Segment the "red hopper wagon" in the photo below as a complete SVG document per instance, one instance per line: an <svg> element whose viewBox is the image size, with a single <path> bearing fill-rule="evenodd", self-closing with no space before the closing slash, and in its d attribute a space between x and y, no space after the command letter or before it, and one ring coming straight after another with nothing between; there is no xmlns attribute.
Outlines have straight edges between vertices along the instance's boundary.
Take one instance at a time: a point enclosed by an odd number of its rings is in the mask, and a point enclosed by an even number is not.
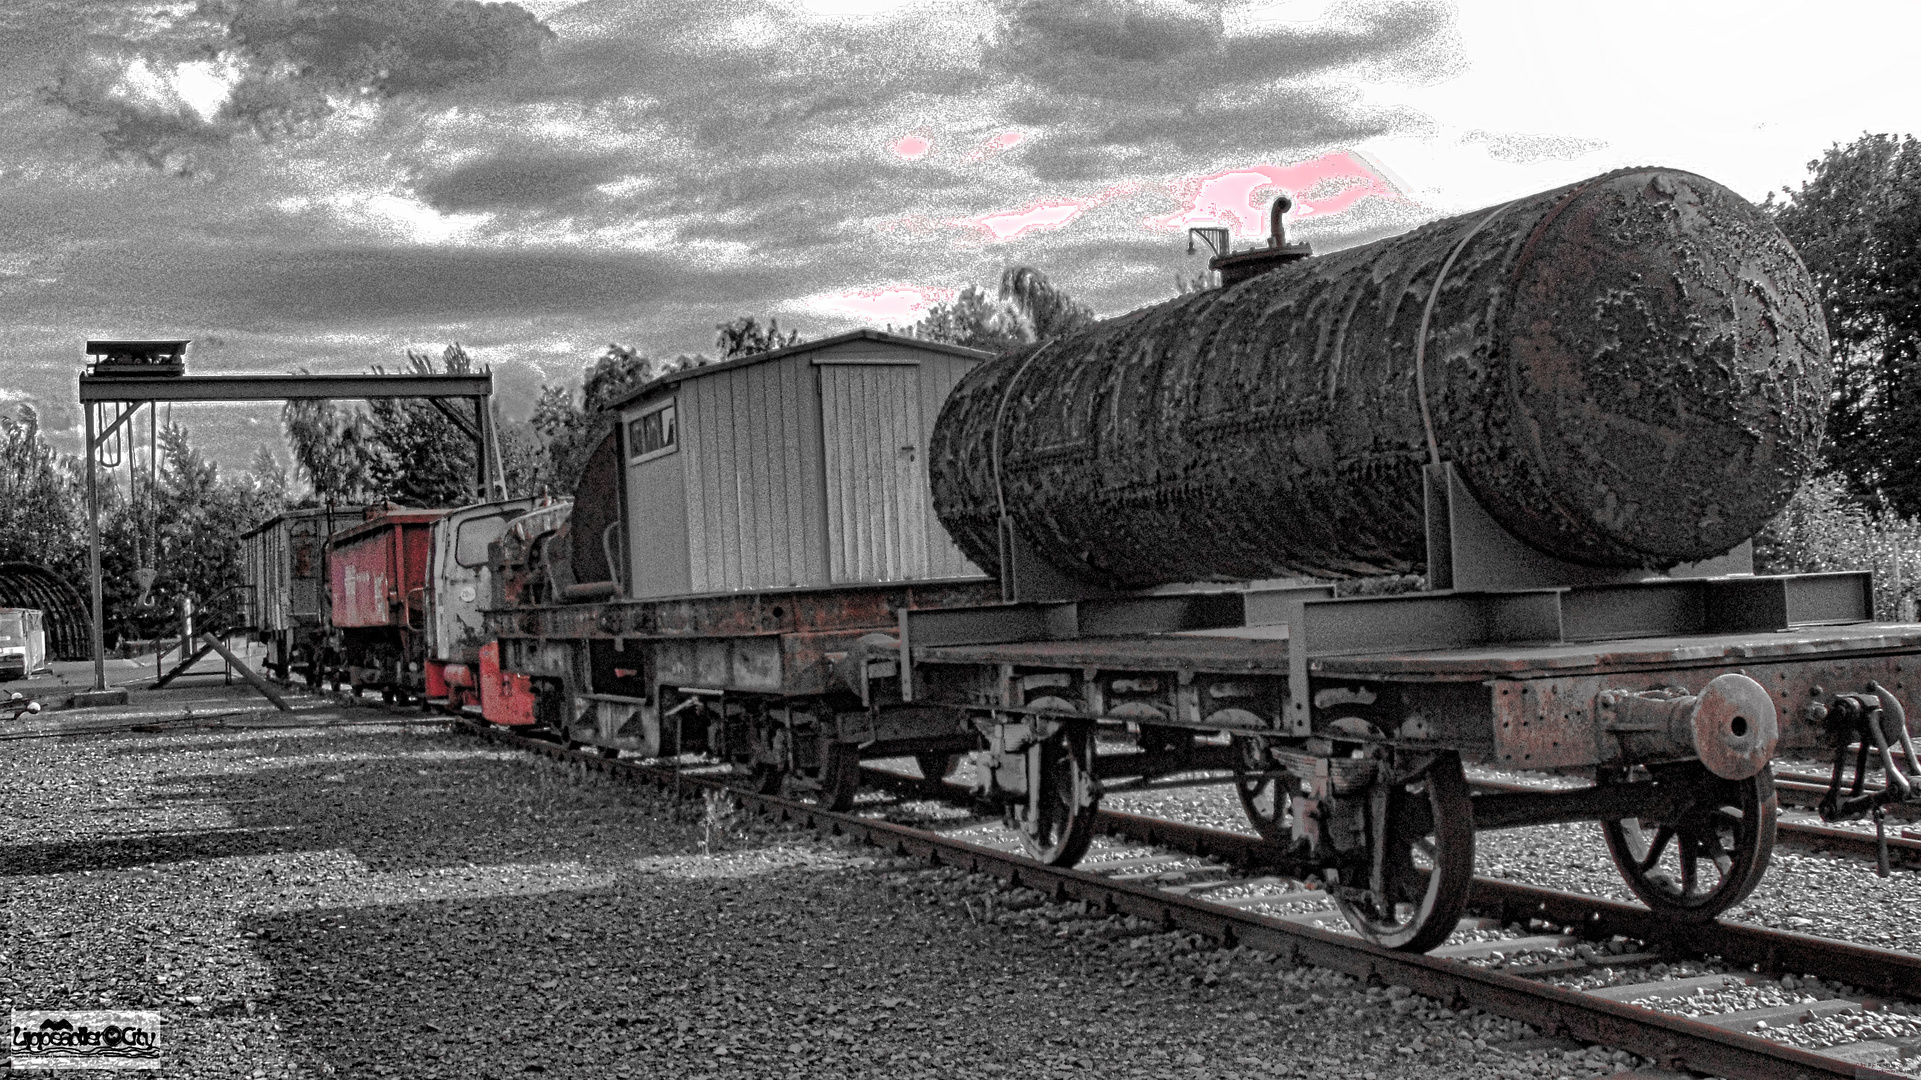
<svg viewBox="0 0 1921 1080"><path fill-rule="evenodd" d="M329 542L329 584L336 664L330 676L336 687L346 682L356 693L364 687L379 687L385 700L423 695L426 684L420 661L428 621L427 598L433 524L448 513L444 510L409 510L390 505L368 509L365 523L335 534Z"/></svg>

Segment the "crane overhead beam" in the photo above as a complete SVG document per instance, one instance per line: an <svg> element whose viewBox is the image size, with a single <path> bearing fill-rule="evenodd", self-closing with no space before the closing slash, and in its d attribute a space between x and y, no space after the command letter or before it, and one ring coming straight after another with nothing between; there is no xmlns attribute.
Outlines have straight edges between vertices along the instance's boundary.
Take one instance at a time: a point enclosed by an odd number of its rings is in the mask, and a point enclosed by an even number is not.
<svg viewBox="0 0 1921 1080"><path fill-rule="evenodd" d="M86 482L89 519L89 567L92 584L94 691L106 690L100 545L97 453L102 444L135 414L139 405L160 402L210 402L414 398L427 399L482 445L477 455L481 497L501 487L499 451L488 454L493 435L487 405L493 390L492 374L223 374L191 376L183 374L185 341L89 341L88 354L107 357L118 353L162 359L167 363L96 362L110 374L83 373L78 378L87 461ZM443 399L473 399L476 419L470 425L445 405ZM105 411L94 406L106 403L133 404L103 429ZM255 685L265 687L247 667L218 644L213 645Z"/></svg>
<svg viewBox="0 0 1921 1080"><path fill-rule="evenodd" d="M251 375L247 374L141 376L114 375L110 376L82 375L79 380L79 395L82 403L142 401L259 401L301 399L450 398L485 398L491 395L493 382L491 373L474 375L432 374Z"/></svg>

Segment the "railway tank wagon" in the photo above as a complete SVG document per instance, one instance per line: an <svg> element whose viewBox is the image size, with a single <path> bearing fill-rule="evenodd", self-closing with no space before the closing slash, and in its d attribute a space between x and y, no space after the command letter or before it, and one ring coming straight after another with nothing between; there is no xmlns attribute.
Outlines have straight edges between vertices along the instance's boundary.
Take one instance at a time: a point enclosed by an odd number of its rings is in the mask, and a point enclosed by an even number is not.
<svg viewBox="0 0 1921 1080"><path fill-rule="evenodd" d="M1451 933L1471 888L1475 829L1595 820L1632 891L1668 918L1711 919L1751 891L1769 862L1776 810L1769 761L1781 747L1837 754L1824 816L1859 818L1921 786L1905 776L1894 751L1913 753L1903 706L1921 675L1921 626L1873 623L1868 574L1754 576L1747 540L1784 505L1815 461L1828 382L1828 340L1811 281L1791 247L1752 205L1700 176L1652 167L1617 172L1316 259L1276 231L1268 247L1218 258L1225 286L1151 307L977 367L953 391L934 430L930 481L939 517L968 559L1000 578L999 603L908 611L900 625L898 681L884 687L904 703L968 712L987 748L974 754L980 792L1010 808L1036 858L1069 866L1085 852L1102 791L1121 782L1137 788L1181 763L1230 769L1251 820L1326 887L1357 931L1382 946L1425 951ZM1425 571L1428 592L1333 599L1326 590L1233 585L1299 573L1333 579ZM1593 784L1565 792L1474 795L1462 767L1475 763L1586 775ZM1842 789L1844 755L1888 772L1885 794ZM1096 752L1096 735L1135 732L1133 753Z"/></svg>
<svg viewBox="0 0 1921 1080"><path fill-rule="evenodd" d="M702 749L747 769L764 788L781 787L841 808L854 799L860 758L915 752L943 771L951 755L978 746L978 736L954 710L906 705L878 685L897 681L897 628L904 609L980 604L999 590L949 539L935 518L925 465L931 428L948 391L987 354L867 329L657 378L617 405L617 428L590 458L570 507L537 508L513 524L496 546L496 607L486 614L498 660L482 656L485 716L499 723L543 723L583 746L653 756Z"/></svg>

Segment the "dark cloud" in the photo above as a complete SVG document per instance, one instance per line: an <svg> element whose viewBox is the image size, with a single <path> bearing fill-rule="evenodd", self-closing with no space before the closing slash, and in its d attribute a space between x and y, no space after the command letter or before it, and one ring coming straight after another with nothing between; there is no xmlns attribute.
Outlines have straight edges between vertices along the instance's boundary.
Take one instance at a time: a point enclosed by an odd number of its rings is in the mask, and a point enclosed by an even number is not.
<svg viewBox="0 0 1921 1080"><path fill-rule="evenodd" d="M597 316L628 312L712 289L721 271L692 267L669 255L576 249L501 249L418 245L401 247L358 246L237 254L221 249L181 252L162 270L192 309L241 326L305 324L312 327L544 317ZM101 266L102 291L127 270ZM149 279L147 291L166 287Z"/></svg>
<svg viewBox="0 0 1921 1080"><path fill-rule="evenodd" d="M407 93L435 93L508 75L537 65L542 47L556 35L518 4L452 0L208 0L202 11L225 15L229 41L238 50L271 65L290 65L293 75L389 97Z"/></svg>
<svg viewBox="0 0 1921 1080"><path fill-rule="evenodd" d="M1167 161L1226 160L1271 154L1276 148L1349 145L1386 133L1419 129L1427 120L1409 110L1368 108L1357 105L1339 91L1313 87L1272 89L1255 101L1220 104L1210 108L1186 110L1169 107L1117 110L1110 120L1079 124L1066 135L1040 142L1027 151L1026 164L1036 178L1059 182L1163 170Z"/></svg>
<svg viewBox="0 0 1921 1080"><path fill-rule="evenodd" d="M1411 48L1430 41L1452 21L1449 11L1433 3L1399 2L1342 9L1332 25L1305 27L1283 26L1260 34L1227 37L1219 13L1207 6L1174 7L1138 0L1025 0L1006 14L984 57L993 68L1040 89L1131 105L1200 104L1208 93L1231 87L1281 82L1364 61L1403 58L1430 65L1440 56L1406 57Z"/></svg>
<svg viewBox="0 0 1921 1080"><path fill-rule="evenodd" d="M197 151L223 146L244 133L270 139L297 132L333 112L342 95L392 98L409 94L435 94L508 76L534 66L553 32L517 4L453 0L205 0L192 14L119 40L96 38L81 54L59 65L41 99L104 126L98 130L109 157L133 159L185 175L204 164Z"/></svg>
<svg viewBox="0 0 1921 1080"><path fill-rule="evenodd" d="M1156 162L1205 155L1217 161L1289 147L1344 144L1421 124L1411 112L1364 108L1352 86L1330 76L1337 70L1372 65L1401 77L1430 77L1452 69L1458 54L1445 42L1452 14L1434 3L1397 1L1339 8L1330 22L1309 26L1283 25L1260 33L1228 36L1212 7L1173 7L1134 0L1028 0L1005 13L984 53L985 63L1015 87L1007 107L1015 121L1048 128L1050 137L1025 151L1034 176L1062 183L1156 168Z"/></svg>
<svg viewBox="0 0 1921 1080"><path fill-rule="evenodd" d="M574 151L562 148L518 147L470 159L446 171L424 177L415 183L415 192L426 204L445 213L508 211L552 212L577 206L598 187L624 178L632 167L624 154Z"/></svg>

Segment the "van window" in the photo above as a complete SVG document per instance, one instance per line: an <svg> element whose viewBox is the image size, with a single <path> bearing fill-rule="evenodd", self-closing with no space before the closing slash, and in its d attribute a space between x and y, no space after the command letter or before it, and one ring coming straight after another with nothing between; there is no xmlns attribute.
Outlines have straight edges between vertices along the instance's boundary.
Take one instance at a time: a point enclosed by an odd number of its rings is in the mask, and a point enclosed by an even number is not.
<svg viewBox="0 0 1921 1080"><path fill-rule="evenodd" d="M673 450L677 444L677 427L676 406L671 400L668 404L629 421L627 433L627 449L630 461L664 454Z"/></svg>
<svg viewBox="0 0 1921 1080"><path fill-rule="evenodd" d="M505 515L494 515L462 521L457 528L455 547L455 562L464 567L478 567L486 564L488 545L503 535L509 523L509 517Z"/></svg>

